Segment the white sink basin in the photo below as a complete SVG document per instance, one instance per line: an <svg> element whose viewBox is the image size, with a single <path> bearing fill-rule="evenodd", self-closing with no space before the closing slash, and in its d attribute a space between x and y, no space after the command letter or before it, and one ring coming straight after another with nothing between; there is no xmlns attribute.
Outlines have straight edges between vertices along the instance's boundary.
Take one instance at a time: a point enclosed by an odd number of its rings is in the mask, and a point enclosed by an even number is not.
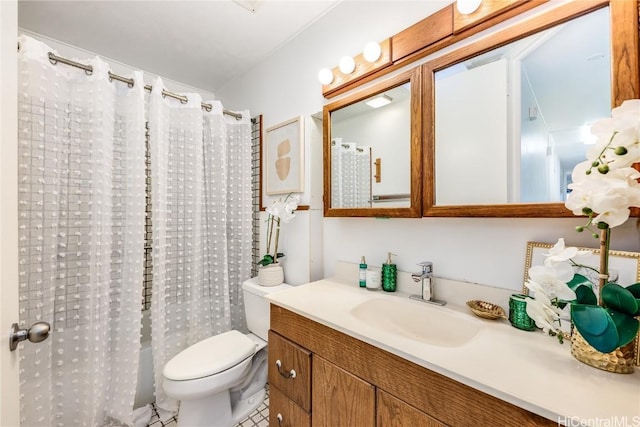
<svg viewBox="0 0 640 427"><path fill-rule="evenodd" d="M463 345L472 339L480 331L480 323L459 313L439 307L431 306L425 303L391 297L392 298L376 298L362 302L351 309L351 314L357 319L363 321L379 330L432 345L443 347L457 347Z"/></svg>

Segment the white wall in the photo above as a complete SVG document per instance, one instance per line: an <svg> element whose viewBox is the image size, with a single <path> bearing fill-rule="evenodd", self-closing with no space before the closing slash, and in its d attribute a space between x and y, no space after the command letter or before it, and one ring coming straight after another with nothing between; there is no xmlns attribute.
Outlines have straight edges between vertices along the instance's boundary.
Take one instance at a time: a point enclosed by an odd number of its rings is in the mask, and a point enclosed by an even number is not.
<svg viewBox="0 0 640 427"><path fill-rule="evenodd" d="M32 37L41 41L49 46L59 55L83 63L85 59L98 55L108 63L113 73L126 77L131 77L133 71L141 69L132 65L125 64L113 59L106 57L98 52L92 52L77 46L73 46L55 39L20 28L18 33ZM216 99L213 93L170 79L162 77L163 84L168 91L181 94L190 93L199 93L204 101L212 100ZM153 85L157 75L143 70L144 72L144 78L145 84ZM65 67L68 65L60 64L59 66ZM122 84L116 82L113 84Z"/></svg>
<svg viewBox="0 0 640 427"><path fill-rule="evenodd" d="M378 265L383 262L387 251L396 252L398 268L405 271L418 271L416 263L427 260L434 261L435 275L516 290L521 290L526 241L555 242L558 237L565 237L568 244L596 246L597 242L586 233L577 234L573 228L585 221L580 218L551 219L455 218L389 219L359 218L322 218L316 214L320 207L321 198L316 180L322 179L317 174L322 165L322 157L318 148L320 127L307 126L307 166L314 165L311 184L315 190L305 192L305 200L311 201L312 211L298 213L302 217L308 217L309 221L292 220L283 231L286 241L282 246L288 257L285 267L287 280L297 284L306 277L311 279L310 265L316 267L319 258L305 259L311 252L321 250L323 258L325 276L333 275L336 260L357 262L363 254L370 265ZM263 63L217 92L227 107L248 108L255 113L264 113L266 127L301 114L307 117L321 110L327 100L323 99L317 77L318 69L335 66L342 55L359 53L367 41L385 39L450 2L417 1L413 2L373 1L362 2L344 1ZM613 249L640 251L639 234L634 219L613 230ZM543 8L555 7L557 3L551 2L526 14L536 14ZM318 227L322 227L322 239L317 239ZM480 33L472 39L478 39L486 33Z"/></svg>
<svg viewBox="0 0 640 427"><path fill-rule="evenodd" d="M437 142L435 167L436 187L436 205L480 204L506 203L508 199L507 160L508 99L507 68L507 59L502 59L440 78L436 78L435 91L436 118L435 129Z"/></svg>
<svg viewBox="0 0 640 427"><path fill-rule="evenodd" d="M550 178L548 174L543 174L539 179L533 179L542 170L547 170L547 151L550 135L542 113L532 88L524 66L522 70L521 103L521 156L520 160L521 170L521 199L522 203L538 202L542 200L549 200L550 196L548 191Z"/></svg>

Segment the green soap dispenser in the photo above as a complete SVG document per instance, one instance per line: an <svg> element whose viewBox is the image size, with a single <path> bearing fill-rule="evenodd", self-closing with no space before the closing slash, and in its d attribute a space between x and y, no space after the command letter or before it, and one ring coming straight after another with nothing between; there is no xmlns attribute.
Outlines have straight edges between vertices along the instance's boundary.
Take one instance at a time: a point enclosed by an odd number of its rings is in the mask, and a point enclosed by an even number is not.
<svg viewBox="0 0 640 427"><path fill-rule="evenodd" d="M392 256L397 255L390 252L388 252L387 260L382 266L382 289L388 292L392 292L396 291L397 281L397 267L392 261Z"/></svg>

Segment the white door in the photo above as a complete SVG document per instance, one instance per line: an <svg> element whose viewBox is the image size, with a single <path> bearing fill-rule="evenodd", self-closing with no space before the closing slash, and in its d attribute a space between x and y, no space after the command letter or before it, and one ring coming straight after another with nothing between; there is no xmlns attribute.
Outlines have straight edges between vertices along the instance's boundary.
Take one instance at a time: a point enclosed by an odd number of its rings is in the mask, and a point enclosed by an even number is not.
<svg viewBox="0 0 640 427"><path fill-rule="evenodd" d="M0 176L0 426L6 427L19 426L19 402L18 351L9 351L9 332L11 324L18 321L18 253L17 178L17 2L1 0L0 5Z"/></svg>

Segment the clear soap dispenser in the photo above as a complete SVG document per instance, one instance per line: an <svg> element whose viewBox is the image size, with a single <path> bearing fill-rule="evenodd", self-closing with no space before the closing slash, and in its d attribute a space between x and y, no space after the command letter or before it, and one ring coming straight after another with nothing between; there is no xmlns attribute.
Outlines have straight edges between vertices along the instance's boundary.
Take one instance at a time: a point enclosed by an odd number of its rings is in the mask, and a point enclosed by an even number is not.
<svg viewBox="0 0 640 427"><path fill-rule="evenodd" d="M393 263L392 258L395 254L388 252L387 258L386 262L382 266L382 290L389 292L395 292L397 285L397 266Z"/></svg>

